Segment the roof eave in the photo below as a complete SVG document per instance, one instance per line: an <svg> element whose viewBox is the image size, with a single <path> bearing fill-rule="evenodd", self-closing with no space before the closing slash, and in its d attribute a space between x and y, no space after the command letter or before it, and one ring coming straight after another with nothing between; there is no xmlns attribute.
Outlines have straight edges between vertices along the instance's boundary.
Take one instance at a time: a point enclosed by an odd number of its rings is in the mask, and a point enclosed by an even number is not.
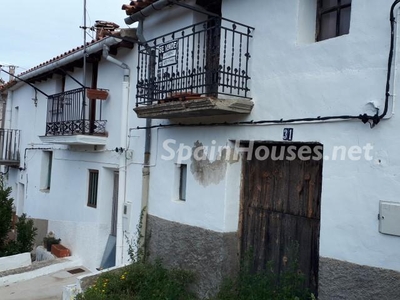
<svg viewBox="0 0 400 300"><path fill-rule="evenodd" d="M29 80L36 77L48 72L66 65L75 61L82 58L85 50L84 48L79 49L79 50L69 54L59 59L39 67L27 73L20 76L19 77L24 80ZM114 37L107 37L86 47L86 51L87 55L95 53L102 50L104 45L111 46L115 45L123 41L121 39Z"/></svg>

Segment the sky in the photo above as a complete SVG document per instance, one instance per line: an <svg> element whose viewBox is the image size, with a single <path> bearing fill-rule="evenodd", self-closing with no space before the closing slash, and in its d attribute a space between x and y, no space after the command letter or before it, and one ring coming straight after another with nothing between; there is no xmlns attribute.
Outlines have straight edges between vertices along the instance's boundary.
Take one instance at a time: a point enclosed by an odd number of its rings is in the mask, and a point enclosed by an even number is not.
<svg viewBox="0 0 400 300"><path fill-rule="evenodd" d="M83 12L84 0L78 0L59 1L49 0L2 0L0 7L0 64L6 64L19 66L15 72L20 73L26 70L63 53L71 49L83 44L83 30L78 27L83 25L84 16ZM102 20L115 22L123 28L129 27L124 23L125 13L121 8L122 4L129 4L129 0L87 0L87 26L92 26L96 20ZM8 82L8 76L1 71L1 77ZM87 36L87 40L90 41L92 37Z"/></svg>

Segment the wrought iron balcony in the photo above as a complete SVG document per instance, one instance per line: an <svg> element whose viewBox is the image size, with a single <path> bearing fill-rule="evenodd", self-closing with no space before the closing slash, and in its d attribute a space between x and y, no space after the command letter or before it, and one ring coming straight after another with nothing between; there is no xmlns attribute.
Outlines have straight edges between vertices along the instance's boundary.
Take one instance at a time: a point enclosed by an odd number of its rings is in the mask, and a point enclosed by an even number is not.
<svg viewBox="0 0 400 300"><path fill-rule="evenodd" d="M0 129L0 165L19 166L20 158L20 130L6 129Z"/></svg>
<svg viewBox="0 0 400 300"><path fill-rule="evenodd" d="M139 59L137 71L137 106L135 110L139 117L162 118L168 118L198 115L211 115L237 113L250 113L253 105L249 97L250 90L249 85L250 76L249 72L250 48L253 28L239 23L224 19L214 18L184 28L154 39L139 46ZM185 109L181 109L183 100Z"/></svg>
<svg viewBox="0 0 400 300"><path fill-rule="evenodd" d="M60 135L105 135L106 133L105 126L107 121L102 119L102 100L94 99L86 99L84 87L73 90L51 95L48 99L48 107L46 127L46 136L51 135L59 136Z"/></svg>

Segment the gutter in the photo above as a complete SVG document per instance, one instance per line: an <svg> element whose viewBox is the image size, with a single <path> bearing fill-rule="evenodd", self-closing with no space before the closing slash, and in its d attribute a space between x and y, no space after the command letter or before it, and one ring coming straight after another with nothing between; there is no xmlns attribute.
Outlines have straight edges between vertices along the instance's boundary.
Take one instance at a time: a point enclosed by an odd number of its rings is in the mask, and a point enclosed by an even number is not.
<svg viewBox="0 0 400 300"><path fill-rule="evenodd" d="M217 14L210 12L205 9L183 3L178 0L160 0L131 15L124 20L127 25L130 25L136 22L142 21L154 13L161 10L165 7L169 5L175 5L192 10L196 12L204 14L208 16L213 17L221 18L221 16Z"/></svg>
<svg viewBox="0 0 400 300"><path fill-rule="evenodd" d="M71 63L83 57L85 51L83 48L78 51L71 53L60 59L50 63L44 66L31 71L26 74L19 76L22 80L28 80L33 78L44 73L48 72L61 67L69 63ZM112 37L108 37L93 44L86 47L86 54L90 54L98 52L103 50L103 45L110 46L120 43L122 39Z"/></svg>
<svg viewBox="0 0 400 300"><path fill-rule="evenodd" d="M170 0L159 0L139 11L126 18L124 20L127 25L130 25L141 20L143 20L147 17L169 5L174 3Z"/></svg>
<svg viewBox="0 0 400 300"><path fill-rule="evenodd" d="M120 125L120 146L117 148L121 149L119 163L118 201L117 224L116 249L116 265L118 266L124 264L124 234L123 221L124 207L126 203L126 193L127 171L127 153L126 153L128 145L128 121L129 105L130 83L130 69L128 65L109 55L109 46L106 44L103 45L103 57L108 61L123 69L124 73L122 87L121 111L120 114L121 118ZM131 212L127 212L129 215Z"/></svg>

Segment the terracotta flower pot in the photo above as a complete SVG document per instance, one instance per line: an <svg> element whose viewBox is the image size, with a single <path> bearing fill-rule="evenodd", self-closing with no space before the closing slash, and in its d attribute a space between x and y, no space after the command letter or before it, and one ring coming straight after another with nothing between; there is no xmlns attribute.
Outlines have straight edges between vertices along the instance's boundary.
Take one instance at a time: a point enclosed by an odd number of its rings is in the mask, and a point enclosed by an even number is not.
<svg viewBox="0 0 400 300"><path fill-rule="evenodd" d="M53 244L51 247L51 253L56 256L56 257L61 258L65 257L70 256L70 250L62 245L60 244Z"/></svg>
<svg viewBox="0 0 400 300"><path fill-rule="evenodd" d="M88 99L96 99L105 100L107 99L109 94L107 90L93 89L87 89L86 91Z"/></svg>

